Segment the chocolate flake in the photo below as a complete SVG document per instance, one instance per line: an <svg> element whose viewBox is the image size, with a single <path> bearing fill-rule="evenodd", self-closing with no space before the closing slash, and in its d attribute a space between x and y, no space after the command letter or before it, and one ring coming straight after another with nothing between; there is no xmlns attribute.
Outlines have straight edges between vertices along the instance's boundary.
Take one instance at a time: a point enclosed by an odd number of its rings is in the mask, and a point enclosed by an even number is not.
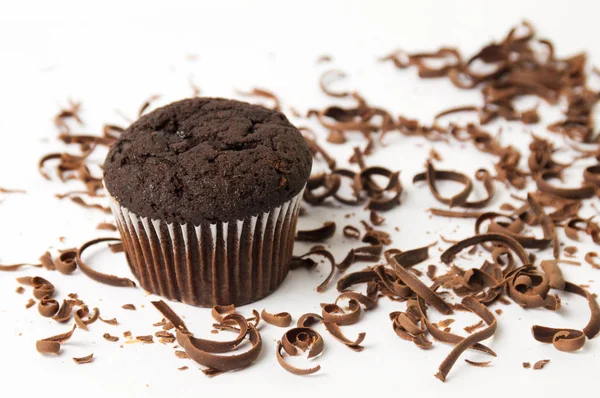
<svg viewBox="0 0 600 398"><path fill-rule="evenodd" d="M544 360L541 360L536 362L533 366L534 371L535 370L539 370L543 368L545 368L543 367L551 361L547 359Z"/></svg>
<svg viewBox="0 0 600 398"><path fill-rule="evenodd" d="M114 224L105 222L97 225L96 229L101 230L117 231L117 227Z"/></svg>
<svg viewBox="0 0 600 398"><path fill-rule="evenodd" d="M480 367L488 367L491 362L492 361L481 361L481 362L469 360L470 359L465 359L465 362L473 366Z"/></svg>
<svg viewBox="0 0 600 398"><path fill-rule="evenodd" d="M103 318L99 316L99 320L110 325L116 326L117 324L118 326L118 322L116 318L108 319L103 319Z"/></svg>
<svg viewBox="0 0 600 398"><path fill-rule="evenodd" d="M84 357L76 358L72 358L75 363L78 364L83 364L90 363L94 360L93 359L94 354L93 353Z"/></svg>
<svg viewBox="0 0 600 398"><path fill-rule="evenodd" d="M119 340L119 337L117 336L113 336L108 333L104 333L103 336L103 338L111 342L115 342Z"/></svg>
<svg viewBox="0 0 600 398"><path fill-rule="evenodd" d="M136 307L132 304L125 304L121 307L124 309L129 310L136 310Z"/></svg>
<svg viewBox="0 0 600 398"><path fill-rule="evenodd" d="M154 343L152 335L140 335L142 336L137 336L134 338L138 341L145 343L150 344Z"/></svg>

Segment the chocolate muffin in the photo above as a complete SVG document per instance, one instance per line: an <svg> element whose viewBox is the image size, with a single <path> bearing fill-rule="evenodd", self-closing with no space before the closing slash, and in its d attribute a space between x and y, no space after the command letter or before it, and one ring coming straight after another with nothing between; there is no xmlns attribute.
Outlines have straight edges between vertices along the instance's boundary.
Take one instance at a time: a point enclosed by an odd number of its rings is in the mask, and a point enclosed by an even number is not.
<svg viewBox="0 0 600 398"><path fill-rule="evenodd" d="M286 276L292 252L300 199L311 170L312 157L300 133L282 113L246 103L218 98L194 98L175 102L143 116L129 127L111 148L104 165L104 178L130 267L144 289L168 298L199 306L234 304L241 305L260 299L275 290Z"/></svg>

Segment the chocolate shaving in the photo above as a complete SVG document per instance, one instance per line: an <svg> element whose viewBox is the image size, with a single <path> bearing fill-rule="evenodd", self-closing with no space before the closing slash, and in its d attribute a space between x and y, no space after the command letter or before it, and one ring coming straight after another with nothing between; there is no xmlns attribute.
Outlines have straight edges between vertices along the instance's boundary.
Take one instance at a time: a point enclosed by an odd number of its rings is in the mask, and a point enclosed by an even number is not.
<svg viewBox="0 0 600 398"><path fill-rule="evenodd" d="M113 336L108 333L104 333L106 334L103 334L103 338L111 342L115 342L119 340L119 337L117 336Z"/></svg>
<svg viewBox="0 0 600 398"><path fill-rule="evenodd" d="M521 245L512 237L500 234L482 234L465 239L452 246L442 253L440 258L444 263L449 264L459 252L468 247L489 242L502 245L514 252L524 265L530 264L531 262L527 253Z"/></svg>
<svg viewBox="0 0 600 398"><path fill-rule="evenodd" d="M361 235L360 230L354 226L348 225L343 228L343 233L345 237L355 239L360 239Z"/></svg>
<svg viewBox="0 0 600 398"><path fill-rule="evenodd" d="M217 305L213 306L211 311L211 315L215 321L220 322L222 321L225 316L234 314L236 311L235 307L232 303L231 305Z"/></svg>
<svg viewBox="0 0 600 398"><path fill-rule="evenodd" d="M141 117L153 102L160 98L160 96L158 95L154 95L144 102L140 108L138 113L138 117Z"/></svg>
<svg viewBox="0 0 600 398"><path fill-rule="evenodd" d="M15 290L16 293L19 294L23 294L25 291L25 289L21 286L17 286L17 288Z"/></svg>
<svg viewBox="0 0 600 398"><path fill-rule="evenodd" d="M38 302L38 310L41 315L45 317L53 317L57 313L59 309L59 305L57 301L46 296Z"/></svg>
<svg viewBox="0 0 600 398"><path fill-rule="evenodd" d="M180 351L178 350L174 352L177 357L181 359L188 359L189 357L185 351Z"/></svg>
<svg viewBox="0 0 600 398"><path fill-rule="evenodd" d="M481 361L483 362L474 361L467 359L465 359L465 362L473 366L480 367L488 367L491 362L492 361Z"/></svg>
<svg viewBox="0 0 600 398"><path fill-rule="evenodd" d="M0 187L0 193L11 194L25 194L26 192L25 190L15 189L9 189Z"/></svg>
<svg viewBox="0 0 600 398"><path fill-rule="evenodd" d="M384 223L385 222L385 218L381 216L376 212L373 210L371 210L370 213L370 221L373 225L378 226Z"/></svg>
<svg viewBox="0 0 600 398"><path fill-rule="evenodd" d="M51 254L47 251L41 256L40 257L40 261L43 267L48 270L55 270L56 268L53 260Z"/></svg>
<svg viewBox="0 0 600 398"><path fill-rule="evenodd" d="M114 238L97 238L85 243L78 249L76 259L78 265L82 272L92 279L101 283L113 286L126 287L134 287L137 285L133 281L127 278L118 277L113 275L102 273L94 270L82 261L82 253L88 248L99 243L113 241L120 241L120 239Z"/></svg>
<svg viewBox="0 0 600 398"><path fill-rule="evenodd" d="M109 244L109 250L113 253L117 253L124 252L124 247L122 243L117 243L113 244Z"/></svg>
<svg viewBox="0 0 600 398"><path fill-rule="evenodd" d="M98 319L103 322L114 326L118 325L118 322L116 318L108 319L103 319L103 318L99 316Z"/></svg>
<svg viewBox="0 0 600 398"><path fill-rule="evenodd" d="M431 208L429 210L432 215L444 217L455 218L480 218L483 213L479 212L461 211L454 211L442 209Z"/></svg>
<svg viewBox="0 0 600 398"><path fill-rule="evenodd" d="M286 362L282 354L282 348L289 356L296 356L300 354L300 351L304 351L310 346L307 359L313 358L321 354L324 347L324 343L320 334L312 329L304 327L298 327L289 330L283 335L282 340L277 342L276 355L279 363L284 369L293 374L298 375L307 375L312 374L320 370L320 365L310 368L303 369L295 367Z"/></svg>
<svg viewBox="0 0 600 398"><path fill-rule="evenodd" d="M97 225L96 229L101 230L117 231L117 227L113 224L104 222Z"/></svg>
<svg viewBox="0 0 600 398"><path fill-rule="evenodd" d="M596 192L596 186L586 183L585 183L579 188L566 188L556 187L547 182L548 179L560 177L560 173L552 170L548 170L535 177L535 181L538 189L542 192L545 192L562 198L578 200L593 197Z"/></svg>
<svg viewBox="0 0 600 398"><path fill-rule="evenodd" d="M480 321L472 325L471 325L464 327L464 329L467 333L471 334L472 333L479 328L480 328L484 325L483 320L480 320Z"/></svg>
<svg viewBox="0 0 600 398"><path fill-rule="evenodd" d="M34 300L30 298L25 305L26 309L28 309L32 307L36 304L35 300Z"/></svg>
<svg viewBox="0 0 600 398"><path fill-rule="evenodd" d="M295 269L301 264L308 265L309 268L312 268L318 264L307 257L314 256L320 256L324 258L329 261L331 268L330 272L326 278L316 289L319 292L323 292L333 277L336 268L336 264L334 256L328 250L322 249L316 249L308 252L300 256L292 258L292 264L290 265L290 269ZM299 263L299 261L304 261L303 263ZM306 262L307 259L310 262Z"/></svg>
<svg viewBox="0 0 600 398"><path fill-rule="evenodd" d="M223 372L244 368L248 366L256 360L262 348L262 342L260 334L257 329L242 316L238 314L229 314L222 318L221 323L226 324L232 322L236 324L239 329L239 333L237 338L231 341L214 341L195 338L187 329L180 317L175 314L172 310L163 300L152 302L155 307L161 312L163 316L176 326L177 330L176 335L177 341L189 357L200 364L211 369L210 374L214 371ZM219 354L235 351L246 336L248 336L252 347L244 353L224 356Z"/></svg>
<svg viewBox="0 0 600 398"><path fill-rule="evenodd" d="M321 76L319 80L319 85L322 91L327 95L333 97L340 98L347 97L351 95L351 93L343 91L344 92L339 92L331 91L328 86L334 81L341 80L345 78L346 74L339 70L329 70L324 72Z"/></svg>
<svg viewBox="0 0 600 398"><path fill-rule="evenodd" d="M461 342L456 345L452 351L439 367L439 372L435 375L440 380L445 381L448 374L456 361L464 351L474 344L493 336L496 330L496 320L494 316L485 306L481 304L475 299L471 297L465 297L460 303L480 317L489 326L464 338Z"/></svg>
<svg viewBox="0 0 600 398"><path fill-rule="evenodd" d="M287 312L282 312L274 314L270 313L263 309L261 313L261 316L264 321L272 325L280 327L288 327L292 322L292 315Z"/></svg>
<svg viewBox="0 0 600 398"><path fill-rule="evenodd" d="M51 341L37 341L36 344L36 349L39 353L47 355L48 354L53 354L58 355L60 351L61 345L60 343Z"/></svg>
<svg viewBox="0 0 600 398"><path fill-rule="evenodd" d="M121 306L123 307L121 308L128 310L136 310L136 307L132 304L125 304Z"/></svg>
<svg viewBox="0 0 600 398"><path fill-rule="evenodd" d="M399 255L391 258L390 264L399 279L418 296L423 298L427 303L431 305L442 314L447 315L453 312L451 307L437 294L412 274L404 268L412 265L414 260L418 260L419 257L416 258Z"/></svg>
<svg viewBox="0 0 600 398"><path fill-rule="evenodd" d="M522 364L523 368L528 369L532 366L531 365L529 362L523 362Z"/></svg>
<svg viewBox="0 0 600 398"><path fill-rule="evenodd" d="M76 260L77 254L77 248L72 248L74 249L69 249L63 250L55 260L54 265L55 269L64 274L70 274L74 272L77 268L77 264Z"/></svg>
<svg viewBox="0 0 600 398"><path fill-rule="evenodd" d="M303 314L298 320L297 323L297 327L301 328L308 327L312 326L314 324L323 322L323 318L318 314L312 313L305 313L307 314Z"/></svg>
<svg viewBox="0 0 600 398"><path fill-rule="evenodd" d="M42 266L41 264L21 263L17 263L19 264L3 265L0 264L0 272L3 271L10 272L17 271L24 267L29 266L36 267L38 268Z"/></svg>
<svg viewBox="0 0 600 398"><path fill-rule="evenodd" d="M63 323L64 323L70 320L72 316L73 306L74 308L75 302L72 300L63 300L63 301L58 311L52 318L53 319L58 322Z"/></svg>
<svg viewBox="0 0 600 398"><path fill-rule="evenodd" d="M278 111L281 110L281 104L279 99L271 92L264 89L257 88L253 88L251 91L247 92L237 90L237 94L244 96L252 96L264 98L274 101L273 102L272 110L273 109Z"/></svg>
<svg viewBox="0 0 600 398"><path fill-rule="evenodd" d="M323 224L323 226L316 229L310 230L298 230L296 238L297 241L322 242L330 238L335 234L336 226L334 222L328 221Z"/></svg>
<svg viewBox="0 0 600 398"><path fill-rule="evenodd" d="M584 260L594 268L596 269L600 269L600 263L596 262L596 259L599 257L597 253L595 252L589 252L585 254Z"/></svg>
<svg viewBox="0 0 600 398"><path fill-rule="evenodd" d="M152 335L144 335L140 336L136 336L135 338L136 340L147 344L151 344L154 343Z"/></svg>
<svg viewBox="0 0 600 398"><path fill-rule="evenodd" d="M78 364L84 364L89 363L93 361L93 353L84 357L76 358L72 358L75 363Z"/></svg>
<svg viewBox="0 0 600 398"><path fill-rule="evenodd" d="M363 341L366 336L366 333L362 332L358 334L357 338L353 341L347 338L343 333L337 323L332 322L324 321L324 325L327 330L332 336L352 350L355 351L362 351L365 347L360 345Z"/></svg>
<svg viewBox="0 0 600 398"><path fill-rule="evenodd" d="M535 370L539 370L543 368L544 368L545 365L551 361L549 360L545 359L547 360L541 360L534 363L533 368Z"/></svg>
<svg viewBox="0 0 600 398"><path fill-rule="evenodd" d="M458 335L453 334L448 330L442 330L437 327L431 322L429 320L427 316L425 304L422 298L417 298L418 310L418 315L420 314L425 327L435 340L456 345L462 342L464 338ZM468 348L483 352L495 357L496 353L485 345L478 343L476 343ZM469 311L469 309L461 305L459 309ZM437 323L442 327L441 322ZM454 309L459 310L456 306Z"/></svg>
<svg viewBox="0 0 600 398"><path fill-rule="evenodd" d="M554 345L554 347L560 351L569 352L577 351L583 347L585 343L586 337L583 331L571 329L560 329L552 328L536 325L532 326L532 333L535 339L543 343L550 343Z"/></svg>
<svg viewBox="0 0 600 398"><path fill-rule="evenodd" d="M493 180L487 171L483 169L478 170L475 175L477 180L483 181L483 183L488 196L484 199L472 202L467 201L472 189L472 182L470 178L463 174L455 171L441 170L436 170L431 162L427 162L427 172L415 175L413 179L413 183L423 181L427 182L431 192L438 201L451 207L455 206L469 208L473 209L485 207L492 200L495 190ZM464 185L463 190L452 197L446 198L439 193L436 182L438 180L448 180L458 182Z"/></svg>
<svg viewBox="0 0 600 398"><path fill-rule="evenodd" d="M33 294L36 299L49 298L53 296L55 288L53 284L43 278L38 276L33 277L29 277L20 277L16 279L18 283L34 287L33 288Z"/></svg>

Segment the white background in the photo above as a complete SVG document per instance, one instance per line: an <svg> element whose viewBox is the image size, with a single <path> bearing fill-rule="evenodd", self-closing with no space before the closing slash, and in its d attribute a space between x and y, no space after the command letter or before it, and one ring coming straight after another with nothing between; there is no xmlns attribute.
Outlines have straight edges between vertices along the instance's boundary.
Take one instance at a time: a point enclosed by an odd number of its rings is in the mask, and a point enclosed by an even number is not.
<svg viewBox="0 0 600 398"><path fill-rule="evenodd" d="M186 4L175 2L76 2L48 1L44 2L3 2L0 6L0 187L27 189L27 195L0 195L0 263L34 261L46 250L77 246L90 238L107 234L94 229L97 223L112 218L53 198L55 194L79 187L44 181L36 171L37 160L45 153L66 149L57 140L52 118L69 98L82 101L85 124L78 132L99 132L103 122L127 124L115 110L134 118L141 103L152 94L161 94L161 105L191 95L189 80L194 79L204 95L235 97L235 89L248 90L255 86L272 90L282 99L286 113L291 105L301 111L334 103L318 90L318 76L331 66L344 70L350 78L338 86L359 90L371 103L428 123L441 108L479 102L477 91L459 91L443 80L419 81L414 70L400 71L376 59L396 48L423 50L456 44L468 55L492 39L501 40L510 27L526 17L555 42L559 57L587 49L592 63L600 64L597 28L598 2L377 1L229 2ZM70 277L37 269L0 275L0 394L59 396L204 396L215 393L236 395L323 393L417 394L455 396L489 391L493 396L562 396L574 392L595 391L598 366L598 341L589 341L581 352L567 355L533 340L529 331L533 323L581 328L589 314L584 301L564 296L565 304L558 314L537 310L523 311L515 305L504 307L496 335L487 342L498 354L488 369L473 368L460 359L445 384L432 377L451 347L438 343L428 352L396 337L386 314L405 306L384 300L358 324L343 329L351 337L361 330L367 333L364 352L353 353L320 329L327 343L324 354L312 362L321 364L322 372L303 378L286 373L275 361L275 342L285 330L267 325L261 329L265 346L257 362L248 369L207 379L193 362L176 358L170 346L116 343L107 342L100 337L107 332L120 336L128 329L135 335L154 334L151 324L161 319L143 290L108 287L89 280L79 272ZM408 249L438 241L429 263L439 264L440 234L455 240L472 235L472 221L430 218L425 209L437 205L425 186L411 184L412 175L420 171L432 146L445 158L438 167L455 168L471 174L482 164L492 171L494 159L465 145L436 143L392 135L368 162L400 170L405 188L402 207L386 214L386 227L393 232L394 247ZM96 323L86 332L77 331L58 358L42 356L35 351L35 340L65 331L67 327L39 316L36 309L23 309L30 292L17 296L14 276L43 275L56 285L58 298L75 291L92 307L98 306L104 318L118 317L119 327ZM312 273L302 270L291 273L279 291L259 302L239 309L246 315L253 309L291 312L295 319L304 312L319 312L319 303L332 301L337 295L333 286L321 295L314 290L327 272L322 269ZM300 226L313 228L325 220L337 220L339 229L368 215L358 210L354 219L343 219L349 210L335 205L309 209ZM210 311L173 303L192 331L210 337ZM530 129L545 137L544 123L527 130L518 124L504 124L503 142L517 145L526 153ZM130 275L123 256L102 252L89 261L96 268L126 276ZM594 280L600 273L584 263L581 267L563 266L566 277L576 283L591 283L591 292L600 292ZM331 242L333 253L340 259L354 243L344 241L339 232ZM542 371L523 370L522 361L553 360ZM93 364L75 365L70 358L95 353ZM353 144L329 148L345 161ZM477 318L460 313L454 333ZM499 193L490 208L497 208L509 195L500 183ZM542 105L545 122L556 120L561 114ZM594 248L585 237L579 247L578 258ZM325 52L334 58L333 63L316 65L316 59ZM298 125L318 127L312 120L291 119ZM134 302L139 311L129 313L119 307ZM486 360L483 355L468 352L462 358ZM569 184L578 185L580 173L575 170ZM306 250L306 245L296 246L297 255ZM191 369L181 372L176 369L185 364ZM564 150L558 156L572 156Z"/></svg>

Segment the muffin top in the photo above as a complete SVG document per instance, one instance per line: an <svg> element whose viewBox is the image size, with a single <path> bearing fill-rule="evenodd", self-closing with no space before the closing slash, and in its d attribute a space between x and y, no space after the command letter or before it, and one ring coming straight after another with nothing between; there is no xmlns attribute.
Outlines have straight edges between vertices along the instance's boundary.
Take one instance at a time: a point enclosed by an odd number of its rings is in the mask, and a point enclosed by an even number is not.
<svg viewBox="0 0 600 398"><path fill-rule="evenodd" d="M199 224L204 221L214 222L241 219L271 210L298 194L304 186L310 174L312 158L306 143L299 132L282 113L242 102L217 98L193 98L179 101L158 109L142 117L130 126L112 146L104 163L104 179L107 190L120 204L138 215L168 222Z"/></svg>

